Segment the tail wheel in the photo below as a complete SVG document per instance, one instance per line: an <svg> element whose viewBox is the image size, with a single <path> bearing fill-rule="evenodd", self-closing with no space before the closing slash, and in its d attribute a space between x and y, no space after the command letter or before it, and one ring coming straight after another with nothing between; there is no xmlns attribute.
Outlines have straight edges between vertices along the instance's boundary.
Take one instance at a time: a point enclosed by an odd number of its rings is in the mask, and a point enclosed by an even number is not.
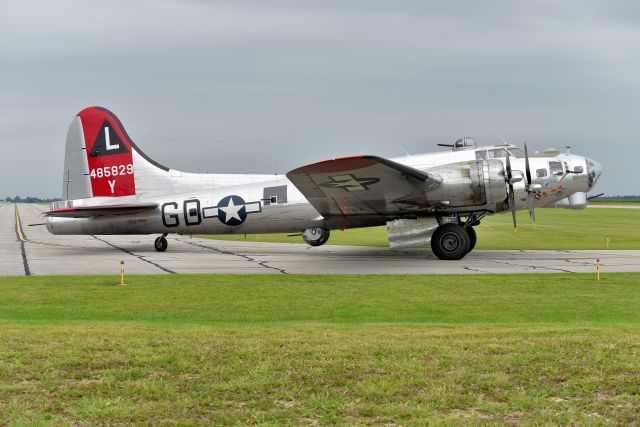
<svg viewBox="0 0 640 427"><path fill-rule="evenodd" d="M477 236L476 232L474 228L469 226L465 229L468 235L469 235L470 241L469 252L470 252L475 248L477 241Z"/></svg>
<svg viewBox="0 0 640 427"><path fill-rule="evenodd" d="M330 236L330 230L317 227L319 228L314 228L306 229L302 232L302 236L304 241L311 246L320 246L326 243Z"/></svg>
<svg viewBox="0 0 640 427"><path fill-rule="evenodd" d="M469 233L460 225L452 223L448 223L437 228L432 237L431 242L432 251L440 260L461 260L469 251L471 241Z"/></svg>
<svg viewBox="0 0 640 427"><path fill-rule="evenodd" d="M168 246L168 242L164 236L161 236L156 239L154 244L155 250L159 252L163 252L167 250Z"/></svg>

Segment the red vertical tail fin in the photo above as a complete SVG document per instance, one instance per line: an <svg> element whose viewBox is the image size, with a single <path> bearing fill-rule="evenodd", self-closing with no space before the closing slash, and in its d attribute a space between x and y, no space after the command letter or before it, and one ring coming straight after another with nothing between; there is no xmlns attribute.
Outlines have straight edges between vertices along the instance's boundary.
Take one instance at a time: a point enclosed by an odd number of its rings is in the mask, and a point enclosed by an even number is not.
<svg viewBox="0 0 640 427"><path fill-rule="evenodd" d="M135 161L146 163L153 167L168 171L169 169L156 163L141 152L133 142L116 116L108 110L100 107L88 107L77 114L72 123L67 136L64 178L63 198L67 200L91 197L119 197L136 195L136 168Z"/></svg>
<svg viewBox="0 0 640 427"><path fill-rule="evenodd" d="M135 181L135 174L133 162L133 147L128 136L115 116L107 110L97 107L90 107L78 113L83 129L92 193L94 197L109 197L130 196L136 194Z"/></svg>

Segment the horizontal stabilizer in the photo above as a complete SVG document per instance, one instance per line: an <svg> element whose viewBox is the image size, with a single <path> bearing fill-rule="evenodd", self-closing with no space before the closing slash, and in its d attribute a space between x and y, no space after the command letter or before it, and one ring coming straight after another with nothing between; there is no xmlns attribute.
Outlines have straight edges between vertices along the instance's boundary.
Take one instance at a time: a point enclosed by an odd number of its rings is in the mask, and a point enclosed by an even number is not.
<svg viewBox="0 0 640 427"><path fill-rule="evenodd" d="M59 217L78 218L115 215L123 215L141 213L154 210L158 207L157 203L133 203L131 204L103 205L91 206L84 206L64 208L49 211L44 213L45 216L50 217Z"/></svg>

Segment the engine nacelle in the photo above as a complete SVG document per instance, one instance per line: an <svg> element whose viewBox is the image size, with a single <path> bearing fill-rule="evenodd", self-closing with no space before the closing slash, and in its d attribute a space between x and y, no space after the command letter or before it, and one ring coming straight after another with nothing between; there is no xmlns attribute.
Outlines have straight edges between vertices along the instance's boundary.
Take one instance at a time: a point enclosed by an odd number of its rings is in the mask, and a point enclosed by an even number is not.
<svg viewBox="0 0 640 427"><path fill-rule="evenodd" d="M437 210L445 212L452 212L485 210L493 212L504 210L505 201L507 197L504 171L504 167L501 161L497 159L488 159L490 160L462 162L439 167L427 170L429 173L438 176L441 181L440 185L426 193L428 200L433 200L433 205L442 205ZM523 191L525 186L521 185Z"/></svg>
<svg viewBox="0 0 640 427"><path fill-rule="evenodd" d="M578 192L573 194L566 198L560 200L555 203L555 206L559 208L574 209L585 209L588 203L587 198L587 194L583 192Z"/></svg>

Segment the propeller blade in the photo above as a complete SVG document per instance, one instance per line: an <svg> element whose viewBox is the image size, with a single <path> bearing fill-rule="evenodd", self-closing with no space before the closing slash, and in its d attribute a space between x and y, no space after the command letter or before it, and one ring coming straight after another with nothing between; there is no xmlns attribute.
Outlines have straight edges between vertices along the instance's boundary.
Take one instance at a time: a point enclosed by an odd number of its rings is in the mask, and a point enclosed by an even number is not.
<svg viewBox="0 0 640 427"><path fill-rule="evenodd" d="M535 206L534 191L531 171L527 144L525 143L524 145L525 163L527 186L528 199L527 199L530 216L533 225L535 226Z"/></svg>
<svg viewBox="0 0 640 427"><path fill-rule="evenodd" d="M509 206L512 214L512 218L514 227L514 231L517 230L516 208L515 203L515 197L513 187L512 185L509 185L509 191L510 189L509 198Z"/></svg>
<svg viewBox="0 0 640 427"><path fill-rule="evenodd" d="M530 211L532 222L532 224L535 228L535 211L532 207L531 213Z"/></svg>
<svg viewBox="0 0 640 427"><path fill-rule="evenodd" d="M531 220L533 225L535 226L535 210L534 206L535 204L534 195L531 191L528 195L528 206Z"/></svg>
<svg viewBox="0 0 640 427"><path fill-rule="evenodd" d="M527 185L531 185L532 183L532 178L528 153L528 148L526 142L524 145L525 161L527 183Z"/></svg>
<svg viewBox="0 0 640 427"><path fill-rule="evenodd" d="M510 156L509 152L507 150L505 170L506 174L505 179L508 186L509 193L508 194L508 203L512 214L512 218L514 226L514 231L517 230L516 211L515 200L515 196L513 184L513 178L511 165Z"/></svg>

